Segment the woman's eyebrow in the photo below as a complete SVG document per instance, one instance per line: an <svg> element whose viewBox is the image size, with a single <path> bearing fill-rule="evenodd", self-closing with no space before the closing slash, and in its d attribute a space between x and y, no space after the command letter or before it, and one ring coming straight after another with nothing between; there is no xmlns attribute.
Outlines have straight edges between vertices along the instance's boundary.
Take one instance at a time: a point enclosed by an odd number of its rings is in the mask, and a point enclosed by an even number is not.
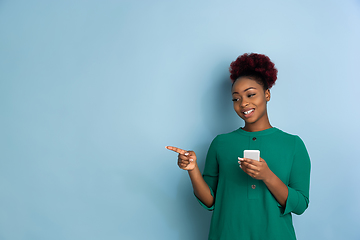
<svg viewBox="0 0 360 240"><path fill-rule="evenodd" d="M257 89L254 87L250 87L244 90L244 92L245 92L251 89Z"/></svg>
<svg viewBox="0 0 360 240"><path fill-rule="evenodd" d="M257 89L254 87L250 87L246 89L242 92L245 92L251 89ZM231 94L239 94L239 92L234 92Z"/></svg>

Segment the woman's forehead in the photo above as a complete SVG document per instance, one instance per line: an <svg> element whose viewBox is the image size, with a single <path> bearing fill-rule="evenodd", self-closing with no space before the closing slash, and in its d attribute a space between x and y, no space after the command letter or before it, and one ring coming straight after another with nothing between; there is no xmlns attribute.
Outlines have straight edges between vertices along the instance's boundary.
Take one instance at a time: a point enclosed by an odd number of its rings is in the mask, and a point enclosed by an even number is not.
<svg viewBox="0 0 360 240"><path fill-rule="evenodd" d="M262 87L257 81L249 77L239 77L235 82L232 88L232 92L236 92L240 93L246 91L250 89L257 89L261 87Z"/></svg>

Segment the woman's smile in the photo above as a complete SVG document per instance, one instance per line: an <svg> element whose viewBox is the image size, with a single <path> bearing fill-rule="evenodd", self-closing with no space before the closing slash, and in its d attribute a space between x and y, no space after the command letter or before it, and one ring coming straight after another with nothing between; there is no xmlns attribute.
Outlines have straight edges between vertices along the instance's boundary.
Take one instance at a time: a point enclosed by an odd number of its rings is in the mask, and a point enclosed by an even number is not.
<svg viewBox="0 0 360 240"><path fill-rule="evenodd" d="M247 108L241 111L243 114L245 118L250 118L254 113L255 109L253 108L249 108L251 109Z"/></svg>

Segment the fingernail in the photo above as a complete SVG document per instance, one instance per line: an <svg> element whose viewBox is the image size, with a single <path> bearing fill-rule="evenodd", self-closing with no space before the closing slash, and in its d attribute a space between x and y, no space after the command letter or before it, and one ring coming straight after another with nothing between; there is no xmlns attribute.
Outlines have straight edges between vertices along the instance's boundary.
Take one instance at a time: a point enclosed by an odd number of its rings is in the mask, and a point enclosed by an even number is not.
<svg viewBox="0 0 360 240"><path fill-rule="evenodd" d="M190 154L187 152L183 155L188 156Z"/></svg>
<svg viewBox="0 0 360 240"><path fill-rule="evenodd" d="M194 161L192 160L194 159L189 159L190 162Z"/></svg>
<svg viewBox="0 0 360 240"><path fill-rule="evenodd" d="M245 159L242 158L238 157L238 159L241 161Z"/></svg>

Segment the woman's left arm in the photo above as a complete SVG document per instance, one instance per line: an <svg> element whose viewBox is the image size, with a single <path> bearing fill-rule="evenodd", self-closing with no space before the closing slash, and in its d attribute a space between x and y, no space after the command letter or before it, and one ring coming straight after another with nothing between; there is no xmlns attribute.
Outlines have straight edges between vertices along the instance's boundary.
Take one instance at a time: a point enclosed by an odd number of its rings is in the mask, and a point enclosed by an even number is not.
<svg viewBox="0 0 360 240"><path fill-rule="evenodd" d="M265 183L269 190L283 208L282 214L284 215L292 212L299 215L303 213L307 209L309 202L310 173L311 167L310 159L304 143L298 136L295 142L295 150L290 175L289 184L285 185L269 168L265 160L261 159L258 161L244 158L244 159L239 158L239 163L244 172L256 179L261 180Z"/></svg>
<svg viewBox="0 0 360 240"><path fill-rule="evenodd" d="M244 158L239 158L239 162L240 166L243 170L246 173L253 178L258 180L262 180L266 185L269 190L273 195L281 206L285 207L288 196L288 187L270 170L265 160L260 157L260 161Z"/></svg>

